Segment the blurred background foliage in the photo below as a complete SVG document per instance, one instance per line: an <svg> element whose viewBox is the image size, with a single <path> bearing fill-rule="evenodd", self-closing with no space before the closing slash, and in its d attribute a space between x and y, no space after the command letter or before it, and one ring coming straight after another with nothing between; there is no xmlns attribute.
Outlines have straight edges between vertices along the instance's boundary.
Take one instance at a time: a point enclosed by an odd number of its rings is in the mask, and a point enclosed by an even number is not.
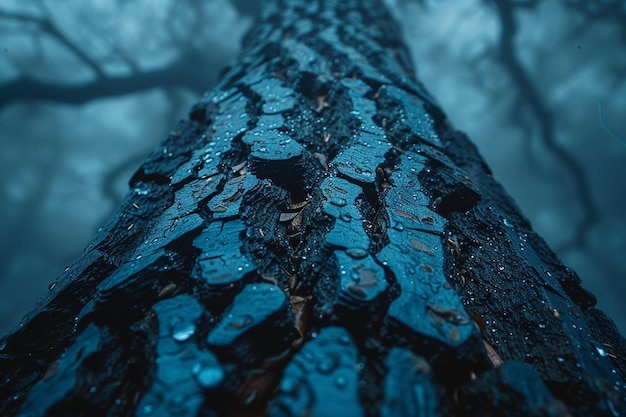
<svg viewBox="0 0 626 417"><path fill-rule="evenodd" d="M126 181L149 152L213 83L221 70L235 59L241 38L262 3L254 0L4 0L0 6L0 317L0 335L12 329L69 263L75 260L127 191ZM422 81L436 97L456 127L467 132L476 143L497 177L538 231L599 299L599 305L626 333L626 93L626 2L619 0L387 0L401 24Z"/></svg>

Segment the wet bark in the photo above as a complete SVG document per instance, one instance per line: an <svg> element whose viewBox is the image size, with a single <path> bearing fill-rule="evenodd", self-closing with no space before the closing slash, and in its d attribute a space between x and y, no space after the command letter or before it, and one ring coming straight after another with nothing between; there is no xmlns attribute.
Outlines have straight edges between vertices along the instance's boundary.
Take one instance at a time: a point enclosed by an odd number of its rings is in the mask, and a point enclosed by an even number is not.
<svg viewBox="0 0 626 417"><path fill-rule="evenodd" d="M106 224L80 260L71 266L19 328L0 342L0 415L140 415L401 416L410 415L613 416L624 412L624 339L583 288L577 276L557 259L496 181L466 135L455 130L416 78L397 26L380 0L292 1L270 3L248 35L240 58L131 178L131 190L116 215Z"/></svg>

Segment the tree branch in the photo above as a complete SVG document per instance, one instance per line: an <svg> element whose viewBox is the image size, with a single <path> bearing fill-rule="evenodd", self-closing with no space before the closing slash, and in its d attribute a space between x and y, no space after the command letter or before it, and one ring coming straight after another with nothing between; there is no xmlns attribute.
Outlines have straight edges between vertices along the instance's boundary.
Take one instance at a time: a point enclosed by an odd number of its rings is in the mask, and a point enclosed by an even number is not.
<svg viewBox="0 0 626 417"><path fill-rule="evenodd" d="M576 186L584 214L582 219L576 229L574 238L569 242L561 245L556 249L563 252L579 245L585 246L586 238L589 231L597 221L597 212L588 181L584 173L583 165L572 155L560 146L556 141L554 124L551 113L546 106L538 90L516 55L514 42L518 27L514 14L514 5L506 0L494 0L501 24L500 51L500 56L503 64L515 82L518 89L518 93L540 124L540 136L543 144L553 156L563 165L565 170Z"/></svg>
<svg viewBox="0 0 626 417"><path fill-rule="evenodd" d="M227 59L219 59L212 53L212 62L202 61L194 54L188 54L167 67L155 70L136 73L124 76L98 78L82 84L70 84L37 80L32 78L22 77L10 82L0 85L0 108L14 102L24 100L38 100L51 101L72 104L81 104L91 100L144 91L153 88L163 88L174 87L185 88L196 93L201 94L209 88L212 81L216 77L221 64Z"/></svg>
<svg viewBox="0 0 626 417"><path fill-rule="evenodd" d="M36 24L46 33L63 45L78 57L100 78L106 77L106 74L103 72L98 63L89 56L79 47L56 27L49 19L21 13L11 12L0 10L0 18L9 19Z"/></svg>

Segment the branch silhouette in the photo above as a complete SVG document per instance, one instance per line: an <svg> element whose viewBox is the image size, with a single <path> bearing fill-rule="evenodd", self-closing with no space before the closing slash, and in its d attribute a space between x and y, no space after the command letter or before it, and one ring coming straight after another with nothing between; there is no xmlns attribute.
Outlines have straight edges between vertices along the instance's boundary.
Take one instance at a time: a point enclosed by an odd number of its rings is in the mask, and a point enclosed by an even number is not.
<svg viewBox="0 0 626 417"><path fill-rule="evenodd" d="M50 19L17 12L9 12L4 10L0 10L0 19L5 19L14 20L26 23L32 23L37 25L43 32L51 37L64 46L75 55L99 77L105 77L106 75L101 69L99 64L95 61L81 48L62 32Z"/></svg>
<svg viewBox="0 0 626 417"><path fill-rule="evenodd" d="M91 100L134 93L156 88L183 88L200 95L210 88L219 71L232 57L233 51L226 50L224 46L212 42L199 48L190 46L188 41L170 39L178 45L179 55L168 64L158 68L139 70L139 67L119 45L110 45L119 59L128 65L129 71L122 75L110 75L104 69L106 63L93 58L84 47L75 42L58 28L42 5L42 16L0 9L0 20L12 21L35 26L41 31L41 35L49 37L59 43L96 75L90 80L79 83L71 83L59 80L43 80L23 73L16 78L0 83L0 109L15 102L27 100L56 102L70 104L81 104ZM208 46L212 50L209 55L205 50ZM198 14L198 21L202 20Z"/></svg>
<svg viewBox="0 0 626 417"><path fill-rule="evenodd" d="M17 101L26 100L36 100L51 101L70 104L81 104L91 100L139 92L155 88L179 87L188 89L200 95L210 87L211 81L215 79L220 65L216 62L222 60L217 57L213 62L205 61L204 65L198 58L196 54L188 54L181 57L167 67L120 76L105 76L80 84L72 84L50 81L44 81L26 77L21 77L7 83L0 85L0 108ZM199 70L199 66L203 67L205 71Z"/></svg>
<svg viewBox="0 0 626 417"><path fill-rule="evenodd" d="M556 138L553 116L547 107L531 77L524 68L515 52L515 38L518 32L518 23L515 16L516 4L506 0L493 0L496 8L501 25L501 32L499 44L500 56L501 61L512 78L517 88L521 101L528 108L539 124L540 136L543 145L562 166L575 185L583 211L583 217L576 227L574 237L568 242L556 247L557 252L562 252L579 247L585 247L588 234L597 221L597 209L591 193L591 189L582 164L569 152L557 143Z"/></svg>

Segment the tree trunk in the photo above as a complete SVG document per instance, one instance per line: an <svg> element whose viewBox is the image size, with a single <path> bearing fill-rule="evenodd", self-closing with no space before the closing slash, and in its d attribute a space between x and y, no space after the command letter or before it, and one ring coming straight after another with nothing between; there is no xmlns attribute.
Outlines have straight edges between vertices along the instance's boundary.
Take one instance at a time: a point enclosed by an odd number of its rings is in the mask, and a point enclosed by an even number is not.
<svg viewBox="0 0 626 417"><path fill-rule="evenodd" d="M380 0L286 0L269 3L248 35L240 58L133 176L128 197L76 264L72 265L20 327L0 342L0 415L4 415L289 416L616 416L626 412L623 389L625 344L613 323L594 307L595 301L572 271L563 266L502 189L465 135L455 130L416 78L398 29Z"/></svg>

